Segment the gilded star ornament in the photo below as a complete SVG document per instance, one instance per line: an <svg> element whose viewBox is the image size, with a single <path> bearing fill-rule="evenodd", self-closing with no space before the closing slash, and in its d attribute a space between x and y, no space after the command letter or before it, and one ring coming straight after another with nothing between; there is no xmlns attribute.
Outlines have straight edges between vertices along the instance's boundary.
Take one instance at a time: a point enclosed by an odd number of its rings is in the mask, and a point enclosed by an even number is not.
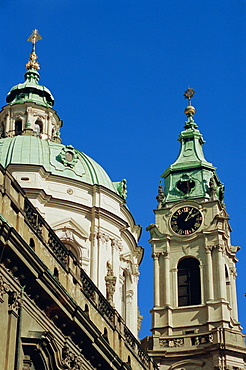
<svg viewBox="0 0 246 370"><path fill-rule="evenodd" d="M183 95L185 99L188 99L190 105L191 102L191 99L194 95L195 94L195 90L191 88L188 88L184 93Z"/></svg>

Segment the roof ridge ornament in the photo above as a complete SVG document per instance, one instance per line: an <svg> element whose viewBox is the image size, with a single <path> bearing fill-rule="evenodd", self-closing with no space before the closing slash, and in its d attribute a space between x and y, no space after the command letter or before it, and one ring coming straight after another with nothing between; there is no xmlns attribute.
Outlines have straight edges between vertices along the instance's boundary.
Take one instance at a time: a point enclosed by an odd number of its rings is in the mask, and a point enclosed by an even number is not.
<svg viewBox="0 0 246 370"><path fill-rule="evenodd" d="M36 53L36 42L43 39L42 38L40 34L39 34L37 29L33 29L32 33L27 40L28 42L32 42L32 52L31 52L29 61L26 64L26 68L27 70L32 69L40 70L40 66L37 60L38 57Z"/></svg>

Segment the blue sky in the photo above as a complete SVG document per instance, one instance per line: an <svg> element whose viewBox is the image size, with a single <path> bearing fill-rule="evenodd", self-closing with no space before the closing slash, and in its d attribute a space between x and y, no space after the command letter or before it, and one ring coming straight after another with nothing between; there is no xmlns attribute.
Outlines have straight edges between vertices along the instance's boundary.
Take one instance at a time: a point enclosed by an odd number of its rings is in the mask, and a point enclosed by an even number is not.
<svg viewBox="0 0 246 370"><path fill-rule="evenodd" d="M26 40L34 28L38 28L43 38L37 45L41 77L40 82L51 90L55 98L55 108L63 121L62 138L64 144L71 144L95 159L105 168L113 181L128 180L128 205L136 220L143 228L140 244L145 248L145 256L141 268L139 305L144 318L141 337L148 335L151 324L149 311L153 304L151 248L148 242L149 235L144 229L155 220L152 210L156 207L156 198L160 175L176 159L179 150L178 135L183 128L185 118L183 111L186 105L183 95L188 86L195 88L196 94L192 102L197 111L195 119L206 142L204 149L206 159L215 165L221 181L225 183L225 198L232 228L232 244L242 246L238 256L238 278L239 318L246 331L245 299L246 261L246 218L245 214L246 204L245 142L246 134L246 31L245 27L246 9L246 0L165 0L44 0L33 3L22 0L1 0L0 59L0 97L3 107L6 94L12 86L22 81L31 46Z"/></svg>

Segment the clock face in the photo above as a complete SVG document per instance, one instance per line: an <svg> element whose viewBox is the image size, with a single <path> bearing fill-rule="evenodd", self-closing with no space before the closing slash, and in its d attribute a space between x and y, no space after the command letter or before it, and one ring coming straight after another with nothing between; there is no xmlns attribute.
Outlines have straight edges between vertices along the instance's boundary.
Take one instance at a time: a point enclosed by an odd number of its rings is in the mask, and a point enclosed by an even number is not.
<svg viewBox="0 0 246 370"><path fill-rule="evenodd" d="M202 221L202 214L197 208L189 206L184 206L179 209L172 215L171 220L171 227L174 232L180 235L189 235L193 233L198 230L201 225Z"/></svg>

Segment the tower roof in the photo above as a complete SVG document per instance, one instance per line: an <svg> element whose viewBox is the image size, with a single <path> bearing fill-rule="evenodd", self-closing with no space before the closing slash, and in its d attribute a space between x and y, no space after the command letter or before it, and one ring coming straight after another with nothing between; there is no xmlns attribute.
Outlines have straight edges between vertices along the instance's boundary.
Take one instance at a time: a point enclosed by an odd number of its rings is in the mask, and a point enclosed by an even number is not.
<svg viewBox="0 0 246 370"><path fill-rule="evenodd" d="M205 159L202 147L205 142L194 120L194 117L196 110L191 104L191 97L195 94L194 90L189 88L184 94L185 98L188 98L188 105L185 109L184 113L186 114L187 120L184 125L185 130L181 132L178 139L180 142L180 151L176 161L165 170L162 176L165 180L165 185L162 203L163 203L187 199L210 197L213 187L214 189L214 194L219 200L223 200L223 185L219 180L215 171L216 169L212 164Z"/></svg>

